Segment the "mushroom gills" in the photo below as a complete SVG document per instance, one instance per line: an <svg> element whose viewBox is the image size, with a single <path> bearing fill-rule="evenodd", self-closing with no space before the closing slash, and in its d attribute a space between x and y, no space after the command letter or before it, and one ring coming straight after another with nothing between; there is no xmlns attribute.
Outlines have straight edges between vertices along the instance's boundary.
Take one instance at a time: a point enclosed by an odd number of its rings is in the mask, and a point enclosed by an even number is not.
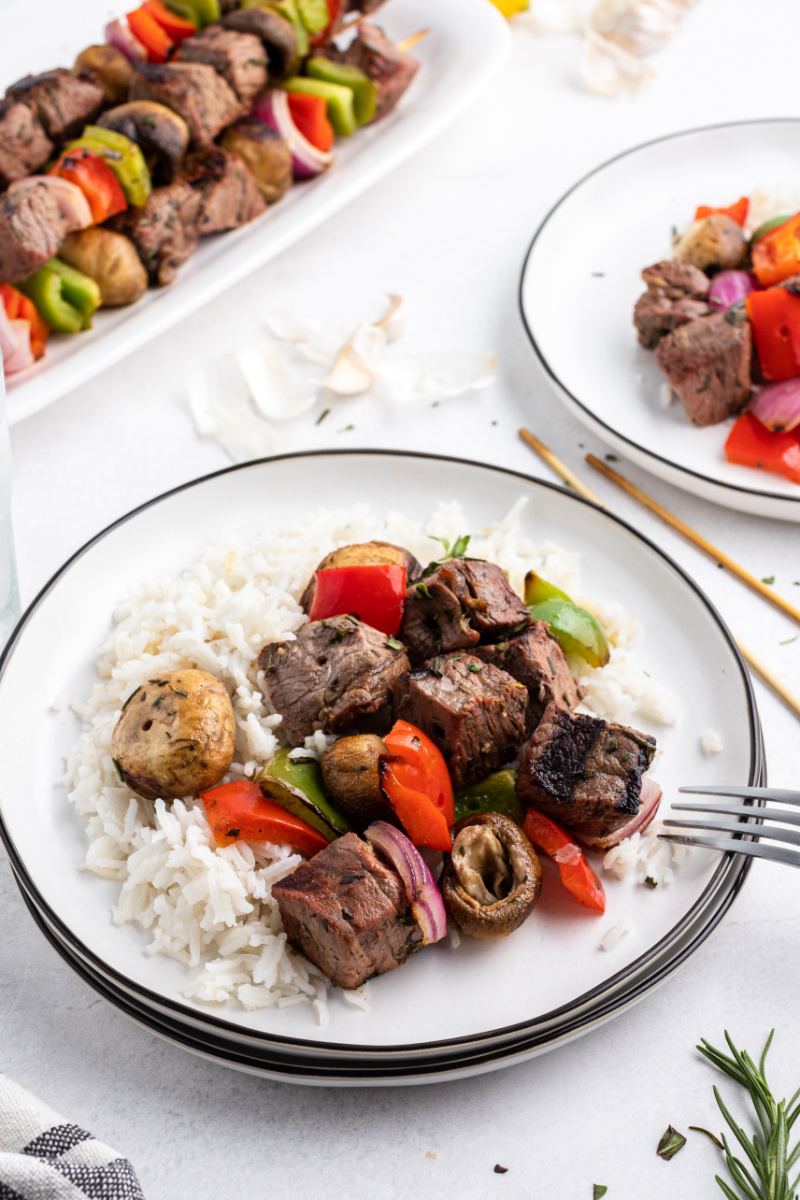
<svg viewBox="0 0 800 1200"><path fill-rule="evenodd" d="M471 825L464 829L459 837L459 843L456 854L455 869L463 890L482 906L491 906L506 900L513 887L513 878L509 867L505 850L496 835L487 827Z"/></svg>

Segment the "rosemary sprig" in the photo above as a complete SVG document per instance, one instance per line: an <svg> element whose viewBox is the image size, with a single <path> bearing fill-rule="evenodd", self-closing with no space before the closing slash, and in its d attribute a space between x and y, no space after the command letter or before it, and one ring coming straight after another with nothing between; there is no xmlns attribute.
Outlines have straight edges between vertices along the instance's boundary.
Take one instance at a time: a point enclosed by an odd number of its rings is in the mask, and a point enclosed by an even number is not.
<svg viewBox="0 0 800 1200"><path fill-rule="evenodd" d="M726 1030L725 1038L731 1053L731 1057L714 1048L704 1038L697 1048L712 1064L747 1090L760 1128L751 1138L737 1123L722 1099L716 1085L713 1090L718 1105L729 1128L745 1155L749 1166L742 1159L735 1157L726 1135L722 1134L726 1165L738 1192L717 1175L716 1180L728 1200L796 1200L800 1174L790 1181L790 1174L800 1158L800 1141L789 1151L789 1134L800 1113L800 1088L789 1101L776 1101L769 1086L765 1072L766 1059L774 1034L774 1028L769 1036L757 1067L746 1051L739 1051Z"/></svg>

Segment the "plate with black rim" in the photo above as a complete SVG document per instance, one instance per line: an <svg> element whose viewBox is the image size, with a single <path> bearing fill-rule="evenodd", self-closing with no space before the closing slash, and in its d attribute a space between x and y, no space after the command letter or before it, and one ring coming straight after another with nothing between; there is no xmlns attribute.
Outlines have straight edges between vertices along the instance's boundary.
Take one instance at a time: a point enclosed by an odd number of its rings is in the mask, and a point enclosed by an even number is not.
<svg viewBox="0 0 800 1200"><path fill-rule="evenodd" d="M465 531L478 532L524 498L519 535L534 544L550 540L581 556L582 593L635 612L645 633L638 659L654 678L680 695L682 718L671 728L637 723L655 733L663 750L654 771L669 801L682 783L754 783L762 778L763 754L750 678L728 631L706 597L676 564L624 522L553 485L502 468L441 457L389 451L325 451L254 462L200 479L145 504L98 535L61 568L25 613L0 662L0 718L8 746L25 747L0 762L0 833L22 886L65 948L125 996L174 1023L292 1059L367 1064L431 1061L508 1050L534 1037L544 1048L562 1041L575 1018L608 1019L634 997L662 981L717 923L747 874L745 862L697 850L668 887L652 890L605 876L609 907L602 918L574 905L547 868L542 898L533 916L511 937L496 943L446 941L412 957L402 968L369 983L369 1011L360 1012L331 995L329 1024L319 1027L309 1006L251 1012L231 1004L209 1007L183 995L192 975L182 963L144 953L148 938L137 926L114 926L109 915L120 885L79 870L86 851L86 831L62 788L63 760L80 732L74 712L51 710L52 697L81 698L90 694L98 652L118 603L146 580L174 578L208 546L255 538L268 522L277 530L319 510L369 503L376 519L391 509L423 521L446 499L461 502ZM598 948L603 934L625 913L633 916L635 929L608 954ZM714 727L724 747L715 758L702 754L699 732Z"/></svg>
<svg viewBox="0 0 800 1200"><path fill-rule="evenodd" d="M688 227L699 204L726 205L742 196L800 194L800 120L788 118L734 123L677 133L634 148L605 163L578 182L558 201L537 230L523 265L519 294L520 312L533 349L561 400L581 421L620 454L679 488L738 511L800 522L800 486L778 475L726 462L724 444L733 420L703 428L692 425L679 402L664 404L670 392L652 354L638 345L632 322L633 305L644 289L639 272L645 267L671 255L671 231Z"/></svg>

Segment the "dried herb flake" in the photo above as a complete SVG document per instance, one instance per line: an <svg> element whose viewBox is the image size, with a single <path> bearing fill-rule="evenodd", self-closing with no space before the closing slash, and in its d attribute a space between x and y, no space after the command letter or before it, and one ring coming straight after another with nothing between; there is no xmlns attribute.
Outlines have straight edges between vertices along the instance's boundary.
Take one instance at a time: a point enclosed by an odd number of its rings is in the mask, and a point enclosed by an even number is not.
<svg viewBox="0 0 800 1200"><path fill-rule="evenodd" d="M668 1161L683 1148L686 1143L686 1138L669 1124L657 1146L657 1155Z"/></svg>
<svg viewBox="0 0 800 1200"><path fill-rule="evenodd" d="M124 711L130 702L142 689L140 684L134 692L130 694L123 704L121 711Z"/></svg>
<svg viewBox="0 0 800 1200"><path fill-rule="evenodd" d="M608 1190L607 1186L603 1185L593 1184L593 1200L600 1200L606 1194Z"/></svg>
<svg viewBox="0 0 800 1200"><path fill-rule="evenodd" d="M384 646L394 651L403 649L403 645L396 639L392 636L389 636L384 643Z"/></svg>
<svg viewBox="0 0 800 1200"><path fill-rule="evenodd" d="M773 585L775 582L775 576L774 575L770 576L761 578L761 582L767 585Z"/></svg>

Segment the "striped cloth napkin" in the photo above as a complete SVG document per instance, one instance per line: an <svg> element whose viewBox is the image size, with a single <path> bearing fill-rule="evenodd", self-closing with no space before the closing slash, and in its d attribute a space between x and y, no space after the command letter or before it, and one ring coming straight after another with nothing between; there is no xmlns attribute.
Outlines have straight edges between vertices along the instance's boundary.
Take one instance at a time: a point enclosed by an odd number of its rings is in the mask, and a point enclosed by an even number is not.
<svg viewBox="0 0 800 1200"><path fill-rule="evenodd" d="M131 1163L78 1127L66 1121L29 1093L0 1073L0 1200L145 1200Z"/></svg>

